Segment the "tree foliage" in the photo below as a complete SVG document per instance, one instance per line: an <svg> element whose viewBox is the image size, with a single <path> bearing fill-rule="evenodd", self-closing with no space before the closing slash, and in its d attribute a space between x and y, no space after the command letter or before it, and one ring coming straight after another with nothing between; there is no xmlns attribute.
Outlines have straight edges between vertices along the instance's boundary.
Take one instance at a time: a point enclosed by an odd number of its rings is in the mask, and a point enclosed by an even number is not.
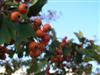
<svg viewBox="0 0 100 75"><path fill-rule="evenodd" d="M45 4L48 1L46 0L38 0L34 3L35 0L24 0L24 2L23 2L20 0L0 0L0 61L1 59L0 64L5 66L6 70L6 75L10 75L14 72L19 68L24 65L30 67L27 69L27 73L29 74L33 73L36 75L65 75L65 74L70 71L65 69L72 69L72 73L73 72L80 75L84 72L83 71L88 74L90 74L92 69L92 65L91 64L87 64L85 67L83 63L88 63L89 61L96 60L99 64L100 62L100 53L99 55L100 50L100 46L96 45L93 40L90 40L85 37L82 32L76 32L74 33L78 39L79 41L79 43L75 42L71 39L68 40L67 37L62 38L62 40L58 40L57 36L56 38L56 33L52 25L48 24L43 24L42 19L38 18L33 19L35 20L30 20L30 17L35 16L40 16L39 12L41 12L42 8ZM13 57L16 53L18 56L19 60L15 60ZM20 60L24 57L22 56L29 57L29 59L24 61L22 60ZM11 60L10 64L8 61L6 61L6 60L7 54ZM50 69L52 68L56 71L54 73L50 73ZM10 45L14 45L13 48L8 48ZM3 63L4 59L5 61L7 62ZM18 6L23 5L20 7Z"/></svg>

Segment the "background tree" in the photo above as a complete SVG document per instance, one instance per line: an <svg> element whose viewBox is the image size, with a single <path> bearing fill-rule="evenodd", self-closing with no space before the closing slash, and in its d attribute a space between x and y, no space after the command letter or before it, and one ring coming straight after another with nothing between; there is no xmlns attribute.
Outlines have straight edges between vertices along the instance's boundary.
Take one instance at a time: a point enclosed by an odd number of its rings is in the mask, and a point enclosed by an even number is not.
<svg viewBox="0 0 100 75"><path fill-rule="evenodd" d="M96 45L93 40L90 40L85 37L81 31L78 33L76 32L74 33L78 39L80 43L77 43L72 40L74 39L69 39L69 40L64 36L61 41L56 37L56 33L54 29L51 25L47 23L45 24L43 23L41 18L37 17L39 18L29 19L32 17L36 16L40 16L42 15L38 12L41 12L42 8L45 4L48 1L46 0L23 0L25 1L17 0L0 0L0 61L1 59L0 63L1 67L2 65L5 66L6 70L5 74L8 75L10 75L23 65L28 66L27 70L27 74L35 73L33 74L36 75L64 75L68 72L71 72L76 75L78 74L81 75L82 73L91 74L92 66L92 65L88 63L88 62L92 60L96 60L99 64L100 62L100 53L99 55L100 50L100 46ZM19 59L17 60L16 60L12 57L16 54L17 54ZM23 56L27 57L30 59L23 61L22 59ZM7 55L11 60L11 62L6 60ZM54 73L52 73L51 74L50 69L54 69ZM12 45L14 46L11 48L8 47ZM84 63L87 63L87 65L84 65Z"/></svg>

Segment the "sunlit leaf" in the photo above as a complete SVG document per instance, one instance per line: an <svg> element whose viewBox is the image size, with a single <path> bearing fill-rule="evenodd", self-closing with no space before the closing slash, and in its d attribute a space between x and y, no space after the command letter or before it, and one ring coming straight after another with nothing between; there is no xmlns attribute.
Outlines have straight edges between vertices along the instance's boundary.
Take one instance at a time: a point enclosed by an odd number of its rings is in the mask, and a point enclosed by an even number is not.
<svg viewBox="0 0 100 75"><path fill-rule="evenodd" d="M39 0L29 8L28 15L29 17L33 16L37 16L42 9L42 7L46 4L47 0Z"/></svg>

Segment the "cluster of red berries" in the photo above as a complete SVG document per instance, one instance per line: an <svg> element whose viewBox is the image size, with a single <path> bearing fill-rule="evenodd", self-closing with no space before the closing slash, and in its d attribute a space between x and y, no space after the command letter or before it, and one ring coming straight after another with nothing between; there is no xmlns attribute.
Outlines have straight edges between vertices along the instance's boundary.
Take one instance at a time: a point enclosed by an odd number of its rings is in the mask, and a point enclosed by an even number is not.
<svg viewBox="0 0 100 75"><path fill-rule="evenodd" d="M61 42L60 44L60 48L57 48L55 51L54 56L55 57L51 58L51 62L61 62L67 59L69 59L67 55L66 59L65 56L63 54L63 49L69 42L68 40L67 42L67 37L64 37Z"/></svg>
<svg viewBox="0 0 100 75"><path fill-rule="evenodd" d="M51 62L55 63L58 62L62 62L63 60L63 51L60 49L56 49L54 53L54 57L52 59L51 57Z"/></svg>
<svg viewBox="0 0 100 75"><path fill-rule="evenodd" d="M61 45L62 49L66 44L70 43L67 41L66 42L67 38L68 37L64 37L62 40Z"/></svg>
<svg viewBox="0 0 100 75"><path fill-rule="evenodd" d="M2 46L0 46L0 58L1 60L5 60L6 56L6 55L4 54L8 52L7 48L6 48Z"/></svg>
<svg viewBox="0 0 100 75"><path fill-rule="evenodd" d="M51 30L51 26L48 24L41 25L43 24L42 23L41 19L37 18L36 18L33 23L33 28L35 32L36 36L36 37L40 39L38 42L34 41L31 41L29 44L29 55L32 57L37 57L45 50L45 46L49 44L50 38L49 30L50 31Z"/></svg>
<svg viewBox="0 0 100 75"><path fill-rule="evenodd" d="M21 16L21 14L26 14L28 10L28 5L24 3L20 4L18 7L18 11L12 11L10 15L10 19L15 22L19 21Z"/></svg>

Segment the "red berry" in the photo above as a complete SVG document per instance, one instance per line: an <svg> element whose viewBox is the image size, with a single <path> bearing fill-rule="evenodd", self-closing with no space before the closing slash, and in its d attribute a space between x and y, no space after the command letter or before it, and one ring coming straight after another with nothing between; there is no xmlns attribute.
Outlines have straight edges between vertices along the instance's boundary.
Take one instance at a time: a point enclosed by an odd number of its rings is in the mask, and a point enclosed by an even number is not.
<svg viewBox="0 0 100 75"><path fill-rule="evenodd" d="M51 26L49 24L45 24L43 27L43 31L45 32L49 32L51 30Z"/></svg>
<svg viewBox="0 0 100 75"><path fill-rule="evenodd" d="M56 49L55 54L56 55L62 55L63 53L64 52L60 49Z"/></svg>
<svg viewBox="0 0 100 75"><path fill-rule="evenodd" d="M30 49L29 54L32 58L40 56L41 52L40 50L31 50Z"/></svg>
<svg viewBox="0 0 100 75"><path fill-rule="evenodd" d="M27 10L28 6L24 3L22 4L20 4L18 8L19 12L22 14L26 14L27 12Z"/></svg>
<svg viewBox="0 0 100 75"><path fill-rule="evenodd" d="M37 18L34 20L34 26L39 27L40 27L42 23L41 19Z"/></svg>
<svg viewBox="0 0 100 75"><path fill-rule="evenodd" d="M56 57L53 57L51 60L51 62L58 62L60 60Z"/></svg>
<svg viewBox="0 0 100 75"><path fill-rule="evenodd" d="M44 46L48 45L48 42L46 42L42 40L41 43L45 45Z"/></svg>
<svg viewBox="0 0 100 75"><path fill-rule="evenodd" d="M50 35L47 34L46 33L42 39L44 42L49 42L50 40Z"/></svg>
<svg viewBox="0 0 100 75"><path fill-rule="evenodd" d="M32 55L34 55L32 50L30 50L29 53L30 56L33 57L35 57Z"/></svg>
<svg viewBox="0 0 100 75"><path fill-rule="evenodd" d="M10 18L12 21L18 21L20 17L21 16L19 12L15 11L16 12L12 12Z"/></svg>
<svg viewBox="0 0 100 75"><path fill-rule="evenodd" d="M40 29L39 28L36 32L36 36L41 37L43 37L44 36L44 32Z"/></svg>
<svg viewBox="0 0 100 75"><path fill-rule="evenodd" d="M60 60L57 62L62 62L63 61L63 57L59 56L60 57L56 57Z"/></svg>
<svg viewBox="0 0 100 75"><path fill-rule="evenodd" d="M5 53L9 53L8 52L7 48L0 46L0 58L1 60L5 60L6 58L6 57Z"/></svg>
<svg viewBox="0 0 100 75"><path fill-rule="evenodd" d="M65 37L62 39L61 46L62 47L63 47L70 42L66 41L67 37Z"/></svg>
<svg viewBox="0 0 100 75"><path fill-rule="evenodd" d="M39 44L38 42L38 47L40 51L44 51L45 49L45 44L40 42Z"/></svg>
<svg viewBox="0 0 100 75"><path fill-rule="evenodd" d="M36 57L40 56L41 52L40 50L36 50L35 52L34 50L33 56Z"/></svg>
<svg viewBox="0 0 100 75"><path fill-rule="evenodd" d="M29 49L33 49L37 46L38 46L36 42L33 41L29 43Z"/></svg>

